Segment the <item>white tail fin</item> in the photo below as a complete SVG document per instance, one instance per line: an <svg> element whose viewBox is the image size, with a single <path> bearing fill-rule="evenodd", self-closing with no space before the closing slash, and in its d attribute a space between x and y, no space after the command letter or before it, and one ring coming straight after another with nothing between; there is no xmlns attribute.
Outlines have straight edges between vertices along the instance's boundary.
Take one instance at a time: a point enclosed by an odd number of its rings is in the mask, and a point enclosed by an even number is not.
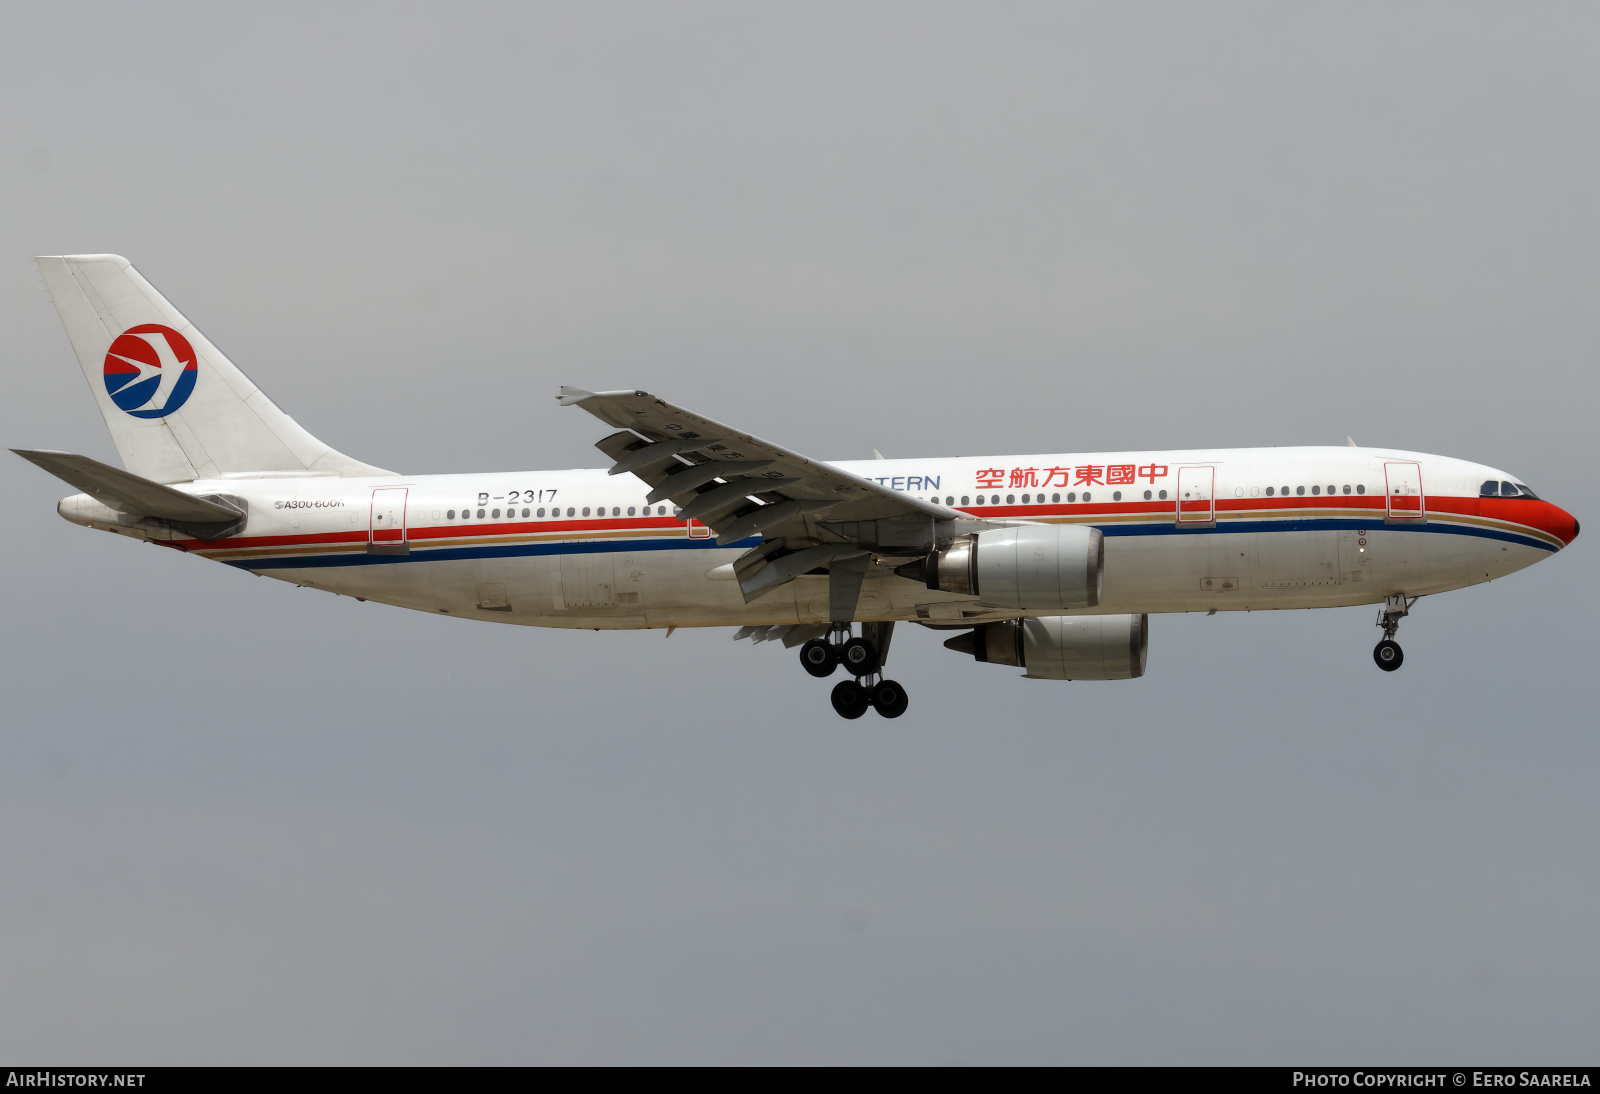
<svg viewBox="0 0 1600 1094"><path fill-rule="evenodd" d="M268 398L122 257L113 255L38 257L36 261L127 471L160 483L183 482L232 472L325 471L348 477L393 474L342 455L308 433Z"/></svg>

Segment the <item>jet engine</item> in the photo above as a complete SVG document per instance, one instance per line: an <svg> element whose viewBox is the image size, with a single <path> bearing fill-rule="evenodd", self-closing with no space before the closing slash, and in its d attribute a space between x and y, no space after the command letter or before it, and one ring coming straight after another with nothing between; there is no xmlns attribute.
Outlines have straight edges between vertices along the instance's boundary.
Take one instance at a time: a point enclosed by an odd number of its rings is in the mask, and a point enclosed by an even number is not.
<svg viewBox="0 0 1600 1094"><path fill-rule="evenodd" d="M1100 529L1076 525L1029 525L985 531L964 536L895 571L903 577L924 581L928 589L978 596L987 604L1024 610L1068 610L1092 607L1099 604L1103 579L1104 544Z"/></svg>
<svg viewBox="0 0 1600 1094"><path fill-rule="evenodd" d="M1120 680L1143 676L1147 658L1147 615L1141 615L1047 616L988 623L945 641L944 647L973 656L978 661L1024 667L1028 678L1066 680Z"/></svg>

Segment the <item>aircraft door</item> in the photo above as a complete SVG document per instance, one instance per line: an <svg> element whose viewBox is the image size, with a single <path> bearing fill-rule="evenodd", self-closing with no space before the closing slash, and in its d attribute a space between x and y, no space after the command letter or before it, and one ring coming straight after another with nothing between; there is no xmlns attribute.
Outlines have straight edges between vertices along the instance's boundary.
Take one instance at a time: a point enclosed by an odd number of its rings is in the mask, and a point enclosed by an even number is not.
<svg viewBox="0 0 1600 1094"><path fill-rule="evenodd" d="M373 491L372 495L367 552L375 554L409 554L406 523L408 488L380 488Z"/></svg>
<svg viewBox="0 0 1600 1094"><path fill-rule="evenodd" d="M1414 462L1388 462L1384 465L1386 485L1387 520L1422 521L1426 519L1425 502L1419 465Z"/></svg>
<svg viewBox="0 0 1600 1094"><path fill-rule="evenodd" d="M1178 525L1208 526L1215 524L1215 509L1214 488L1215 468L1211 466L1190 466L1178 468L1176 518Z"/></svg>

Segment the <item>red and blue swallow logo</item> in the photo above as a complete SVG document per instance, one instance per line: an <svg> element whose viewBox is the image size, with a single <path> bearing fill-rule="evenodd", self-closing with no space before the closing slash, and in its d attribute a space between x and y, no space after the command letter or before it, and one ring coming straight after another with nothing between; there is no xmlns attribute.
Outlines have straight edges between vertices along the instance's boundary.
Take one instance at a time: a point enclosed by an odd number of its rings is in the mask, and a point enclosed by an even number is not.
<svg viewBox="0 0 1600 1094"><path fill-rule="evenodd" d="M104 379L109 396L119 408L133 416L150 419L163 417L181 408L190 396L197 380L197 358L191 344L176 330L161 324L141 324L127 329L111 344L104 361Z"/></svg>

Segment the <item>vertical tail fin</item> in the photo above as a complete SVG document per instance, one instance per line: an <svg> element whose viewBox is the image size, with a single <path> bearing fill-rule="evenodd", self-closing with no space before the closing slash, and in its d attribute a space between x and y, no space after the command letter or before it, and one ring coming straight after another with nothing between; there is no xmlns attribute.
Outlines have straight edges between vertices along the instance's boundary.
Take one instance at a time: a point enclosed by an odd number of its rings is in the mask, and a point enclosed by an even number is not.
<svg viewBox="0 0 1600 1094"><path fill-rule="evenodd" d="M349 477L392 474L347 457L317 440L283 412L122 257L113 255L37 257L36 261L127 471L161 483L181 482L233 472L326 471Z"/></svg>

